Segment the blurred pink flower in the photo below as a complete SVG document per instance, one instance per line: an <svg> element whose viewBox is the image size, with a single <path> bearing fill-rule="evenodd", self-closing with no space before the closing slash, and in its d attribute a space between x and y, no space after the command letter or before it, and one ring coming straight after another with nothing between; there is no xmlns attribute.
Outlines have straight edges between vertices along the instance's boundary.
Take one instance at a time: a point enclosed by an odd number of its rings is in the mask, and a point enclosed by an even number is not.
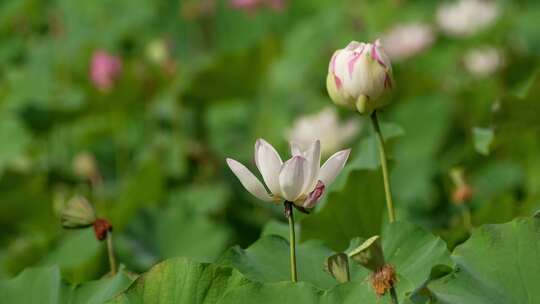
<svg viewBox="0 0 540 304"><path fill-rule="evenodd" d="M108 91L112 88L122 69L122 63L120 58L110 54L103 50L99 49L93 52L90 67L90 76L91 80L98 90L104 92Z"/></svg>
<svg viewBox="0 0 540 304"><path fill-rule="evenodd" d="M230 3L234 9L245 10L252 11L258 9L262 1L258 0L231 0Z"/></svg>
<svg viewBox="0 0 540 304"><path fill-rule="evenodd" d="M275 11L283 11L286 5L285 0L230 0L230 4L231 4L233 8L247 11L252 12L257 10L264 6L265 6Z"/></svg>
<svg viewBox="0 0 540 304"><path fill-rule="evenodd" d="M267 0L265 1L268 7L275 11L282 11L285 9L286 5L285 0Z"/></svg>

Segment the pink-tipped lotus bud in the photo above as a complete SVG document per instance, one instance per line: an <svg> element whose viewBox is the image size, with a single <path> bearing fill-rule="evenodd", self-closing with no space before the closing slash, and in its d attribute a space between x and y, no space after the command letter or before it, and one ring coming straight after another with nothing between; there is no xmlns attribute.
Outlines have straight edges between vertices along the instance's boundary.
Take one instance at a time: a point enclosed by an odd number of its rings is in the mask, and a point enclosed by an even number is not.
<svg viewBox="0 0 540 304"><path fill-rule="evenodd" d="M354 41L344 48L336 51L333 55L330 62L327 78L327 89L331 98L335 103L358 111L363 114L370 114L376 109L384 106L384 102L380 98L385 92L391 89L393 83L391 63L381 46L378 40L373 43L362 43Z"/></svg>

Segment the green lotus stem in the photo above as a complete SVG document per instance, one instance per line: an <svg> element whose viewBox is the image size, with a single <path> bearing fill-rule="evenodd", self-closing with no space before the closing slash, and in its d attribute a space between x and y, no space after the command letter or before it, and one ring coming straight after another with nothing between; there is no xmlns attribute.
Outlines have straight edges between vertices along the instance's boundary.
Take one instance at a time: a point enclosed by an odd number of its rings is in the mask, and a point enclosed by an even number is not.
<svg viewBox="0 0 540 304"><path fill-rule="evenodd" d="M384 146L384 140L380 128L376 112L375 110L371 115L371 119L374 130L377 138L379 150L379 156L381 164L386 201L389 219L390 223L395 221L395 213L393 204L388 171L387 159Z"/></svg>
<svg viewBox="0 0 540 304"><path fill-rule="evenodd" d="M399 303L398 300L396 291L394 287L392 286L390 290L390 294L391 298L393 304L397 304Z"/></svg>
<svg viewBox="0 0 540 304"><path fill-rule="evenodd" d="M290 244L290 256L291 278L291 282L297 282L297 273L296 262L295 239L295 232L294 215L294 211L292 207L292 203L288 201L285 201L284 206L285 207L284 214L288 219L290 236L289 234Z"/></svg>
<svg viewBox="0 0 540 304"><path fill-rule="evenodd" d="M109 262L111 274L114 276L117 272L116 261L114 254L113 248L112 237L112 233L110 230L107 234L107 247Z"/></svg>
<svg viewBox="0 0 540 304"><path fill-rule="evenodd" d="M464 205L461 207L461 211L463 220L464 227L468 230L467 231L471 232L472 228L472 223L470 210L469 210L468 206Z"/></svg>

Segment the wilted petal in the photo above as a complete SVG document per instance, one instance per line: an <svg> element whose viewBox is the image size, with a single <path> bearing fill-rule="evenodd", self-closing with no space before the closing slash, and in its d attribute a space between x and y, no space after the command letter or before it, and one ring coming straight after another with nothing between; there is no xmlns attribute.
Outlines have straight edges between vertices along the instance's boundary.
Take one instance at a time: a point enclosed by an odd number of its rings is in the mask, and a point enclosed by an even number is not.
<svg viewBox="0 0 540 304"><path fill-rule="evenodd" d="M303 201L302 207L309 209L309 208L313 208L315 205L320 199L324 193L325 188L325 184L319 180L316 185L315 189L311 192L310 193L304 202Z"/></svg>
<svg viewBox="0 0 540 304"><path fill-rule="evenodd" d="M246 190L261 200L266 201L272 201L272 197L268 194L262 183L243 165L237 161L229 158L226 159L228 165L233 172L237 177Z"/></svg>
<svg viewBox="0 0 540 304"><path fill-rule="evenodd" d="M335 179L344 166L349 156L351 149L347 149L338 152L331 156L323 165L320 170L318 179L322 181L326 186L330 185Z"/></svg>
<svg viewBox="0 0 540 304"><path fill-rule="evenodd" d="M263 139L258 139L255 144L255 162L257 167L261 173L264 181L268 187L270 191L274 194L280 193L279 176L280 171L283 163L278 153L275 148Z"/></svg>
<svg viewBox="0 0 540 304"><path fill-rule="evenodd" d="M281 193L283 197L287 200L292 202L296 200L302 193L304 183L307 171L307 163L305 158L301 156L295 156L284 163L279 176L279 180L281 188Z"/></svg>
<svg viewBox="0 0 540 304"><path fill-rule="evenodd" d="M321 154L321 148L320 141L316 140L312 145L305 153L307 164L307 171L308 173L306 177L305 182L302 193L307 193L312 191L315 186L317 182L317 178L319 174Z"/></svg>

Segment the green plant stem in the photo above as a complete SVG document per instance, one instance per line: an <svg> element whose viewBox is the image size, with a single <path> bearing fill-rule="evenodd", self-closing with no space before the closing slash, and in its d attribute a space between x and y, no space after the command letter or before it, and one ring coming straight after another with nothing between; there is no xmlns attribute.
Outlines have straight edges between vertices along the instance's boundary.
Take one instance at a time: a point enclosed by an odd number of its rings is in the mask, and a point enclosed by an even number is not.
<svg viewBox="0 0 540 304"><path fill-rule="evenodd" d="M372 123L377 139L379 151L379 156L381 164L386 201L389 219L390 223L395 221L395 213L393 204L391 191L389 178L388 169L387 159L384 146L384 141L381 130L379 125L377 115L375 110L371 115L371 119Z"/></svg>
<svg viewBox="0 0 540 304"><path fill-rule="evenodd" d="M110 230L107 234L107 248L109 261L110 267L110 271L112 275L116 275L117 272L116 261L114 254L113 248L112 237L112 233Z"/></svg>
<svg viewBox="0 0 540 304"><path fill-rule="evenodd" d="M470 233L472 230L472 225L471 214L469 209L467 205L463 205L461 206L461 210L463 221L464 226Z"/></svg>
<svg viewBox="0 0 540 304"><path fill-rule="evenodd" d="M288 219L289 224L290 254L291 279L292 282L297 282L297 273L296 262L295 239L295 232L294 215L294 211L292 207L292 203L288 201L284 202L285 211L285 215Z"/></svg>
<svg viewBox="0 0 540 304"><path fill-rule="evenodd" d="M390 290L390 296L393 304L398 304L398 300L396 291L394 287L392 286Z"/></svg>

